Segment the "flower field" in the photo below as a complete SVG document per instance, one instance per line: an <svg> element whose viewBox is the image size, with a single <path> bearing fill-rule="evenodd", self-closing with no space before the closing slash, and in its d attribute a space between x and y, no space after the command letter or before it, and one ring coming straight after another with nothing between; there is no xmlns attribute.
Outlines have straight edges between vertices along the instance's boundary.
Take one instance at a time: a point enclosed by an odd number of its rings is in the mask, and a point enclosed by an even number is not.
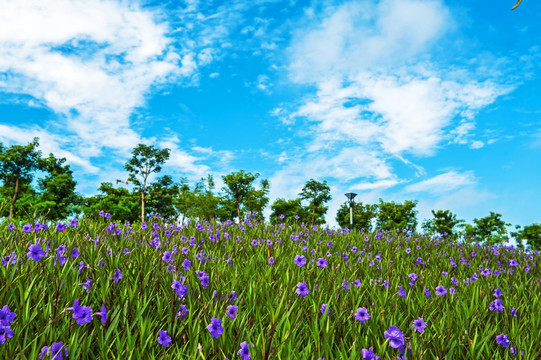
<svg viewBox="0 0 541 360"><path fill-rule="evenodd" d="M155 217L144 224L119 224L103 213L93 218L85 218L47 226L39 222L14 224L6 220L0 225L0 359L327 359L541 359L541 257L537 251L520 252L512 247L488 247L478 244L464 244L402 230L391 233L378 233L339 231L296 224L271 226L249 216L241 225L230 222L180 225Z"/></svg>

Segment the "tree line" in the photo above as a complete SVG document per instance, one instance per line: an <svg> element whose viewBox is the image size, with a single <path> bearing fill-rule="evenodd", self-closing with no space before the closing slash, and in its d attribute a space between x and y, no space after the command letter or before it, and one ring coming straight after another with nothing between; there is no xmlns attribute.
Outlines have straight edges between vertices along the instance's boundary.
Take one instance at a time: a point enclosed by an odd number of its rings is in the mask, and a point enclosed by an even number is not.
<svg viewBox="0 0 541 360"><path fill-rule="evenodd" d="M83 214L91 216L102 211L109 214L118 221L144 222L148 215L154 213L166 218L181 221L224 221L237 219L240 224L248 213L259 220L264 220L263 211L269 203L268 195L270 186L268 179L259 179L260 174L242 170L222 176L224 186L218 192L212 175L202 178L191 187L187 178L183 177L176 181L169 175L163 175L150 182L149 178L152 173L160 173L165 162L169 159L170 149L162 149L139 143L132 151L132 156L123 167L128 172L128 179L100 183L97 195L85 197L75 191L76 185L72 171L64 158L56 158L53 153L44 158L38 149L39 137L28 144L5 147L0 142L0 217L24 219L31 218L38 214L46 219L56 221ZM355 230L402 231L410 229L414 232L418 224L416 207L417 201L407 200L403 203L387 202L380 199L378 204L367 204L345 201L337 211L335 219L342 228L350 227L350 206L353 207L353 226ZM421 226L425 233L451 238L490 244L505 244L508 237L506 226L512 225L503 221L501 214L491 212L488 216L473 220L473 224L467 224L449 210L432 210L433 218L424 220ZM295 199L278 198L270 205L271 213L268 220L271 224L295 222L309 226L325 224L325 216L328 210L327 203L332 199L330 188L325 181L309 179ZM523 240L531 249L541 249L541 224L534 223L523 228L518 224L510 235L515 238L519 247L523 246ZM34 176L40 176L33 187ZM128 184L132 185L130 192Z"/></svg>

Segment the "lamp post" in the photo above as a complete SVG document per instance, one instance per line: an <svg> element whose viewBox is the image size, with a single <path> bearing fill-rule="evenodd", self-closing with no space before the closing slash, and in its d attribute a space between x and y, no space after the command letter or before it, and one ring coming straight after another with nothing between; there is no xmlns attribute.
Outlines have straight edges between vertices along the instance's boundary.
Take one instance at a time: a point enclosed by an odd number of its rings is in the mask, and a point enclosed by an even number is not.
<svg viewBox="0 0 541 360"><path fill-rule="evenodd" d="M354 193L347 193L344 195L348 198L350 207L350 225L352 231L353 229L353 200L356 196L358 194Z"/></svg>

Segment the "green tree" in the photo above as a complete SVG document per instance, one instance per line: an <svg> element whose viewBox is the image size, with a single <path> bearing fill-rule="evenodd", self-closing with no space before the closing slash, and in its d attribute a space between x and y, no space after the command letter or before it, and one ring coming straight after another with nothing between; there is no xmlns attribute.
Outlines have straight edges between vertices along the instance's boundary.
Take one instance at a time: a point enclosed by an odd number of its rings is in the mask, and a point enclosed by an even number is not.
<svg viewBox="0 0 541 360"><path fill-rule="evenodd" d="M230 197L224 196L217 196L218 203L216 213L217 220L221 221L225 221L234 219L237 215L237 210L236 201ZM241 214L243 213L241 210Z"/></svg>
<svg viewBox="0 0 541 360"><path fill-rule="evenodd" d="M148 210L153 213L157 213L164 218L169 219L175 219L178 215L175 207L174 200L179 191L179 185L174 182L171 176L167 175L164 175L148 186Z"/></svg>
<svg viewBox="0 0 541 360"><path fill-rule="evenodd" d="M380 197L378 207L378 212L376 225L378 229L383 230L393 231L397 229L408 229L410 228L415 229L417 226L417 221L416 216L417 212L415 209L417 201L406 200L403 204L392 202L384 202Z"/></svg>
<svg viewBox="0 0 541 360"><path fill-rule="evenodd" d="M252 191L248 193L244 199L244 203L245 209L249 212L258 214L256 218L263 219L263 210L267 205L269 201L268 195L270 188L269 182L266 178L260 181L260 188Z"/></svg>
<svg viewBox="0 0 541 360"><path fill-rule="evenodd" d="M220 211L220 197L214 194L215 184L213 176L208 174L207 178L202 178L196 185L194 190L196 207L194 214L200 221L202 220L215 221L218 217L223 215ZM228 218L231 218L231 214Z"/></svg>
<svg viewBox="0 0 541 360"><path fill-rule="evenodd" d="M235 201L237 214L240 224L242 220L241 211L241 207L245 202L246 198L251 199L252 193L256 191L252 183L259 177L259 173L254 174L250 173L245 173L243 169L241 171L222 176L222 178L226 186L223 189L229 198Z"/></svg>
<svg viewBox="0 0 541 360"><path fill-rule="evenodd" d="M475 218L473 221L475 225L471 228L467 227L467 228L471 235L475 235L475 241L484 242L488 245L503 244L507 236L506 226L512 225L504 222L501 218L502 215L491 211L489 215L485 217L478 219Z"/></svg>
<svg viewBox="0 0 541 360"><path fill-rule="evenodd" d="M145 193L149 175L152 173L156 173L160 172L165 161L169 159L170 149L166 148L162 150L154 147L143 144L139 144L132 150L132 158L125 164L125 168L129 173L129 181L136 186L141 195L141 222L145 222Z"/></svg>
<svg viewBox="0 0 541 360"><path fill-rule="evenodd" d="M474 225L470 224L465 224L463 229L459 234L463 236L464 236L464 238L465 242L472 243L476 241L476 228Z"/></svg>
<svg viewBox="0 0 541 360"><path fill-rule="evenodd" d="M435 232L442 236L447 233L448 237L453 239L457 237L458 233L455 228L463 226L464 220L457 219L455 214L454 214L449 210L436 210L438 211L431 210L434 218L425 220L422 225L423 231L427 234L431 234Z"/></svg>
<svg viewBox="0 0 541 360"><path fill-rule="evenodd" d="M126 189L122 187L114 188L111 182L105 182L100 185L99 190L101 194L84 198L82 209L86 216L93 217L101 211L103 211L111 214L113 219L120 221L127 221L134 222L138 219L140 212L140 204L138 200L139 195L135 191L131 193Z"/></svg>
<svg viewBox="0 0 541 360"><path fill-rule="evenodd" d="M324 216L329 208L323 205L331 199L330 188L325 181L319 182L313 179L307 181L299 195L300 198L309 202L308 207L311 212L311 225L317 224L318 225L326 223L325 222Z"/></svg>
<svg viewBox="0 0 541 360"><path fill-rule="evenodd" d="M299 217L299 222L303 222L307 223L310 219L311 215L309 211L302 206L300 198L290 200L286 200L282 198L277 198L271 206L270 222L274 225L285 222L290 221L297 216ZM280 218L281 215L285 215L283 219Z"/></svg>
<svg viewBox="0 0 541 360"><path fill-rule="evenodd" d="M17 198L15 202L12 217L19 219L30 219L35 211L34 206L38 201L39 195L31 185L31 184L20 181L19 185ZM11 201L13 197L13 187L5 184L0 187L0 201L3 205L0 211L0 217L8 217Z"/></svg>
<svg viewBox="0 0 541 360"><path fill-rule="evenodd" d="M40 170L46 172L46 176L42 178L38 179L39 197L38 201L34 207L43 214L47 214L47 218L55 220L65 219L72 213L77 212L77 208L82 202L82 197L75 192L76 183L73 177L73 173L68 164L65 164L66 160L65 158L58 159L52 154L47 158L40 159Z"/></svg>
<svg viewBox="0 0 541 360"><path fill-rule="evenodd" d="M522 243L524 240L531 250L541 250L541 224L535 223L530 225L526 226L521 230L521 226L517 224L516 229L519 231L514 232L510 232L511 236L515 237L517 244L519 248L523 248Z"/></svg>
<svg viewBox="0 0 541 360"><path fill-rule="evenodd" d="M360 231L362 229L367 230L372 227L372 220L377 217L377 212L378 208L377 204L364 204L361 202L353 202L353 228ZM351 226L350 217L350 210L349 201L344 202L337 211L336 218L337 222L341 228L348 228Z"/></svg>
<svg viewBox="0 0 541 360"><path fill-rule="evenodd" d="M176 195L173 200L174 205L178 212L182 216L181 221L183 225L185 220L186 219L192 219L197 206L195 193L190 188L188 180L186 177L182 177L178 184L178 190Z"/></svg>
<svg viewBox="0 0 541 360"><path fill-rule="evenodd" d="M0 142L0 179L6 187L13 189L10 195L11 198L9 212L9 218L13 216L16 200L19 193L19 189L22 184L29 185L33 179L33 172L39 168L39 160L41 156L41 151L36 150L39 145L39 138L35 137L32 142L26 145L13 145L6 149Z"/></svg>

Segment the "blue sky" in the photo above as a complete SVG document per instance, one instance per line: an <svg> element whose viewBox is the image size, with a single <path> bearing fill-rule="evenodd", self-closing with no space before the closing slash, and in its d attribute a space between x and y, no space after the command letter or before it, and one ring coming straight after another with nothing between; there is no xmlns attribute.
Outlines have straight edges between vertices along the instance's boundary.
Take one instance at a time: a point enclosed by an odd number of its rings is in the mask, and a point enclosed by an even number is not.
<svg viewBox="0 0 541 360"><path fill-rule="evenodd" d="M430 217L430 209L449 209L468 222L494 211L502 214L505 221L522 226L541 221L541 165L541 72L541 2L526 0L513 12L514 1L455 1L393 0L371 1L178 1L51 0L23 1L0 0L0 141L6 145L27 143L39 135L42 152L67 158L75 173L79 192L93 195L101 182L127 178L123 168L132 148L141 142L171 149L171 157L161 173L188 177L192 183L211 173L221 188L221 176L240 169L259 173L271 183L271 202L278 197L295 198L308 179L326 180L333 190L327 218L329 225L336 225L334 217L347 192L356 192L362 202L418 200L419 221Z"/></svg>

